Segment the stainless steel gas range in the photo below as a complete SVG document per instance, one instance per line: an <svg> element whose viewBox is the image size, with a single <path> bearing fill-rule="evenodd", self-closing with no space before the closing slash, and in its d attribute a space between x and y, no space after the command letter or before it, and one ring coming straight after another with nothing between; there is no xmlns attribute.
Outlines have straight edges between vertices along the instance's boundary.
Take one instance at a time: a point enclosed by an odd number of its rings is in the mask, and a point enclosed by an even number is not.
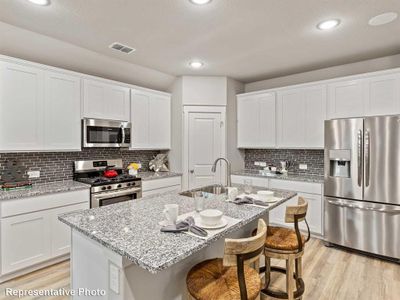
<svg viewBox="0 0 400 300"><path fill-rule="evenodd" d="M113 159L111 160L94 160L76 161L74 164L74 180L91 185L91 201L90 206L93 208L136 199L140 198L142 196L141 179L124 173L122 159Z"/></svg>

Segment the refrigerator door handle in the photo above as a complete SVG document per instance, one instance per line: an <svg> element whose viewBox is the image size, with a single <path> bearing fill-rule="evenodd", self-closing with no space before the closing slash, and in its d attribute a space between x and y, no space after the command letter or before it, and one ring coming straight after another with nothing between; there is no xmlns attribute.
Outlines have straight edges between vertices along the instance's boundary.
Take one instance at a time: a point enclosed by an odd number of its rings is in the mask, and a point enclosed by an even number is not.
<svg viewBox="0 0 400 300"><path fill-rule="evenodd" d="M359 130L358 132L357 143L358 147L357 151L358 167L358 186L362 187L361 186L362 180L362 130Z"/></svg>
<svg viewBox="0 0 400 300"><path fill-rule="evenodd" d="M327 200L329 204L335 205L336 206L362 210L379 212L384 213L400 214L400 209L385 209L370 207L364 207L351 204L347 204L334 201L330 200Z"/></svg>
<svg viewBox="0 0 400 300"><path fill-rule="evenodd" d="M366 187L368 187L370 183L370 133L367 129L365 132L365 182Z"/></svg>

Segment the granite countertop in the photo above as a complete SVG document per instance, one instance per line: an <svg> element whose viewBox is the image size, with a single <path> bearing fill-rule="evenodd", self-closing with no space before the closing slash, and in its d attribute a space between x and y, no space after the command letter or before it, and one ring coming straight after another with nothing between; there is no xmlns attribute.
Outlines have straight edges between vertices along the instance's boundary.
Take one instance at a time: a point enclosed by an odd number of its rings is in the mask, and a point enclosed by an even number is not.
<svg viewBox="0 0 400 300"><path fill-rule="evenodd" d="M48 194L64 192L80 190L86 189L90 189L90 185L84 184L76 181L70 180L62 181L53 182L38 184L33 184L32 188L15 190L9 191L4 191L0 190L0 200L8 200L22 198L38 196Z"/></svg>
<svg viewBox="0 0 400 300"><path fill-rule="evenodd" d="M295 174L279 175L274 176L272 175L263 175L257 170L252 170L246 169L248 170L243 170L232 172L232 175L249 176L255 177L259 177L275 179L294 181L298 181L314 183L323 183L324 181L324 176L322 175L311 175Z"/></svg>
<svg viewBox="0 0 400 300"><path fill-rule="evenodd" d="M171 192L160 195L148 196L140 199L83 211L64 214L59 217L61 221L95 241L130 260L137 265L152 273L156 273L173 265L206 247L214 241L223 238L228 234L237 230L263 215L268 211L295 196L296 193L284 191L276 191L275 195L284 199L265 207L259 207L247 205L239 205L216 199L205 199L205 207L222 210L226 216L241 219L238 223L205 240L183 233L162 233L158 223L164 219L163 212L164 204L175 203L180 205L180 215L195 210L194 199L180 195L175 192ZM239 189L239 193L243 192L243 185L236 185ZM262 189L254 187L253 192Z"/></svg>
<svg viewBox="0 0 400 300"><path fill-rule="evenodd" d="M137 176L142 179L142 181L152 180L165 178L172 177L182 176L182 173L170 172L158 172L149 171L145 172L139 172Z"/></svg>

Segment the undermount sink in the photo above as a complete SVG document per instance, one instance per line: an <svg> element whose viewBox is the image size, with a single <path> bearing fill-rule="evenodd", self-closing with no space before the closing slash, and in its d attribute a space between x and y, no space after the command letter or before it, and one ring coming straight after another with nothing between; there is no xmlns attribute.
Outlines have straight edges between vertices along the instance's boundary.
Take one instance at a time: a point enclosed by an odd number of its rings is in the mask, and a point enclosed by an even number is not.
<svg viewBox="0 0 400 300"><path fill-rule="evenodd" d="M207 186L190 190L179 193L181 195L194 198L196 192L202 192L216 195L225 194L227 193L227 188L221 185L210 185L208 186Z"/></svg>

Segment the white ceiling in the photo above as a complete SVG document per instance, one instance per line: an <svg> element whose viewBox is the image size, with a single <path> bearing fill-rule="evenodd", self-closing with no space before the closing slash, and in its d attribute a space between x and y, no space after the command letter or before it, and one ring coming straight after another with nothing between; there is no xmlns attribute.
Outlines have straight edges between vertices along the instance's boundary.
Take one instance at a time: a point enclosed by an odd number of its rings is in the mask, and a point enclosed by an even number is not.
<svg viewBox="0 0 400 300"><path fill-rule="evenodd" d="M210 4L203 6L195 6L187 0L52 0L52 5L43 7L33 5L25 0L0 0L0 20L10 24L46 35L116 58L174 75L226 75L245 82L249 82L373 58L400 53L400 20L380 27L372 27L367 25L369 18L385 11L393 11L400 12L400 0L227 0L213 0ZM340 28L327 32L318 31L315 26L318 22L330 18L340 18L342 22ZM109 49L108 45L116 41L133 47L138 50L129 56ZM187 63L194 58L202 59L206 65L202 70L190 70Z"/></svg>

